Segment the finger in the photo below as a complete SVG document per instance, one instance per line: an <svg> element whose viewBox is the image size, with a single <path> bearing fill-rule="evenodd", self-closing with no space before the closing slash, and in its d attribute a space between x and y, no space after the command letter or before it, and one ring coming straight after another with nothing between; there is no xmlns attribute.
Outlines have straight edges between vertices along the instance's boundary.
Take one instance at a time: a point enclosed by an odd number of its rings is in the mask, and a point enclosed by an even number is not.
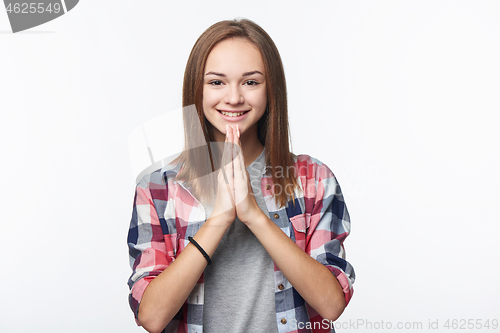
<svg viewBox="0 0 500 333"><path fill-rule="evenodd" d="M227 139L227 149L226 147L227 159L226 164L224 168L226 173L227 187L228 192L231 202L232 206L235 207L234 196L234 168L233 163L234 155L233 157L234 146L233 139L234 141L232 127L228 126L227 127L226 135Z"/></svg>
<svg viewBox="0 0 500 333"><path fill-rule="evenodd" d="M236 158L238 167L238 171L240 172L242 176L245 181L248 181L247 172L246 168L245 167L245 163L243 153L241 146L240 138L239 127L240 126L236 125L236 139L235 143L237 146L238 150L238 154Z"/></svg>
<svg viewBox="0 0 500 333"><path fill-rule="evenodd" d="M246 177L244 176L246 169L245 171L245 166L243 157L243 153L241 147L236 143L235 142L234 157L233 163L234 165L234 171L235 175L234 177L239 179L243 179Z"/></svg>
<svg viewBox="0 0 500 333"><path fill-rule="evenodd" d="M236 156L236 146L234 141L235 139L235 131L233 127L229 126L228 125L228 130L227 135L230 149L228 150L228 154L230 158L230 162L233 173L228 175L230 178L234 178L234 160Z"/></svg>
<svg viewBox="0 0 500 333"><path fill-rule="evenodd" d="M233 128L232 126L228 126L227 135L228 141L231 145L231 147L234 143L234 137L235 137Z"/></svg>
<svg viewBox="0 0 500 333"><path fill-rule="evenodd" d="M235 146L235 151L236 155L234 161L233 160L234 166L234 170L235 174L234 178L235 184L235 200L237 205L241 203L249 195L248 182L247 170L246 172L243 156L243 153L240 146L236 145L240 141L236 137Z"/></svg>
<svg viewBox="0 0 500 333"><path fill-rule="evenodd" d="M226 135L225 142L223 148L223 152L221 162L221 171L223 175L225 183L229 184L226 167L230 160L229 153L229 149L228 130L228 125L226 125Z"/></svg>
<svg viewBox="0 0 500 333"><path fill-rule="evenodd" d="M226 126L226 137L223 149L223 154L221 162L221 173L222 173L225 184L230 186L231 187L233 174L232 167L232 156L231 147L232 143L229 142L229 130L227 124Z"/></svg>

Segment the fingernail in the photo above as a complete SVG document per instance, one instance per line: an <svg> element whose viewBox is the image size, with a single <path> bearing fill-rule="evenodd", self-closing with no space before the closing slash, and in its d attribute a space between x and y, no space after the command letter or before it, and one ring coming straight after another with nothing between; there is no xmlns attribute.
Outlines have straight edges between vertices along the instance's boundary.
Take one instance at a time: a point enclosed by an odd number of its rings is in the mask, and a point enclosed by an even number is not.
<svg viewBox="0 0 500 333"><path fill-rule="evenodd" d="M236 125L237 131L237 135L239 139L240 137L239 125Z"/></svg>
<svg viewBox="0 0 500 333"><path fill-rule="evenodd" d="M228 125L226 125L226 135L228 135Z"/></svg>

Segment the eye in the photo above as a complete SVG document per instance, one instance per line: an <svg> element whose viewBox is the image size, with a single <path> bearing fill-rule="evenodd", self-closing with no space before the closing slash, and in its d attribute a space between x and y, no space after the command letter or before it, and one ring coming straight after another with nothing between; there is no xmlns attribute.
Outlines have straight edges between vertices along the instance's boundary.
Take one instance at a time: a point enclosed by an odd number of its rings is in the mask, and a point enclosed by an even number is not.
<svg viewBox="0 0 500 333"><path fill-rule="evenodd" d="M259 83L255 80L249 80L244 83L246 85L255 86L253 85L258 85Z"/></svg>
<svg viewBox="0 0 500 333"><path fill-rule="evenodd" d="M222 81L218 80L213 80L208 83L209 85L218 86L223 84Z"/></svg>

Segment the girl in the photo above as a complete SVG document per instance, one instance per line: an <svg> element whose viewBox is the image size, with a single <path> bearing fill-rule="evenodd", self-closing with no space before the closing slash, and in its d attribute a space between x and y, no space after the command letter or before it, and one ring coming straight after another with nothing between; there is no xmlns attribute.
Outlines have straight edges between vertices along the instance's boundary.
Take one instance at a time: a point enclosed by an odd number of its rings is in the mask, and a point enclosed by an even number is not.
<svg viewBox="0 0 500 333"><path fill-rule="evenodd" d="M279 54L272 40L262 28L249 20L220 21L205 31L194 45L186 66L183 89L184 118L186 137L185 149L178 159L171 164L143 178L137 186L128 241L133 272L129 282L131 307L138 323L150 332L289 332L334 331L332 322L338 318L351 298L354 273L351 265L344 260L343 242L350 230L349 218L340 189L332 172L321 162L306 155L296 156L289 152L286 88L283 68Z"/></svg>

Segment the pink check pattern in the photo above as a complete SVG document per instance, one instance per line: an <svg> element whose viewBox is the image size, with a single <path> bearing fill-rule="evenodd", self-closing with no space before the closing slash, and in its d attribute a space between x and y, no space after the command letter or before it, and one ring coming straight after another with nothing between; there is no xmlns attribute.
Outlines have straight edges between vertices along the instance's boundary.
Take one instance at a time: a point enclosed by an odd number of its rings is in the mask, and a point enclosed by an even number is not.
<svg viewBox="0 0 500 333"><path fill-rule="evenodd" d="M130 288L129 302L137 320L137 315L141 298L148 284L171 264L188 243L188 237L195 235L206 219L204 208L179 181L174 180L180 166L167 166L144 177L136 187L133 211L128 237L130 264L133 271L128 283ZM303 250L330 270L337 278L344 292L346 305L352 297L355 274L351 265L346 261L343 243L350 232L350 220L341 190L335 177L326 165L307 155L294 156L301 191L296 191L295 206L289 201L285 207L277 207L273 195L272 177L264 172L261 179L261 188L269 214L269 218ZM280 333L335 332L321 324L323 319L302 299L275 264L275 297L277 326ZM203 302L204 276L202 275L194 289L179 312L167 326L163 332L203 332Z"/></svg>

